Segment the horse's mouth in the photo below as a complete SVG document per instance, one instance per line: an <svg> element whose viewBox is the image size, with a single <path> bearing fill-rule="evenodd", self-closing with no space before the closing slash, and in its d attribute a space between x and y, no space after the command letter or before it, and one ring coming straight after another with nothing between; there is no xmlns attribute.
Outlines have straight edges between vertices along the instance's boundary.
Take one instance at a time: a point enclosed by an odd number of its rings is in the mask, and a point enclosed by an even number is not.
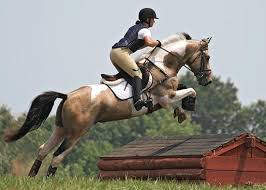
<svg viewBox="0 0 266 190"><path fill-rule="evenodd" d="M203 84L200 85L204 86L207 86L213 82L211 80Z"/></svg>
<svg viewBox="0 0 266 190"><path fill-rule="evenodd" d="M197 77L197 82L198 80L199 85L203 86L207 86L212 83L212 81L211 72L207 73L205 73L202 75Z"/></svg>

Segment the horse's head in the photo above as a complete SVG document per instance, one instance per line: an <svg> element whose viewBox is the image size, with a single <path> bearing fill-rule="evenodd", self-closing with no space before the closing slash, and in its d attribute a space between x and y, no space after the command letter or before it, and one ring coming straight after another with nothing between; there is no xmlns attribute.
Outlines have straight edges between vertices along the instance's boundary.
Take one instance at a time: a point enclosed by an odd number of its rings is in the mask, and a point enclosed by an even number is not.
<svg viewBox="0 0 266 190"><path fill-rule="evenodd" d="M186 62L186 63L190 68L196 77L198 81L199 84L203 86L206 86L212 82L211 68L209 62L210 57L208 53L208 45L211 39L212 38L206 38L208 39L203 39L199 41L195 40L190 40L186 42L188 42L187 47L191 51L187 51L191 53Z"/></svg>
<svg viewBox="0 0 266 190"><path fill-rule="evenodd" d="M162 41L162 45L160 48L152 49L148 49L147 53L145 53L138 58L137 57L137 62L141 63L145 63L147 58L153 61L156 66L161 69L162 72L169 76L174 75L174 76L178 73L182 66L188 65L190 68L186 67L192 71L197 78L199 85L206 86L212 82L211 71L209 61L210 57L208 54L208 45L211 39L211 38L200 40L191 40L191 37L185 33L173 35L163 40Z"/></svg>

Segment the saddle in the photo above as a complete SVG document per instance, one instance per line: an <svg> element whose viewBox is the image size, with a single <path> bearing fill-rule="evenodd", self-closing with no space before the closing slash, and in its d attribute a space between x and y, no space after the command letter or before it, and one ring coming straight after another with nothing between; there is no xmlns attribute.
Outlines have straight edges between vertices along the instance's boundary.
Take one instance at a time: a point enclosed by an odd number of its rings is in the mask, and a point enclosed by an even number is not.
<svg viewBox="0 0 266 190"><path fill-rule="evenodd" d="M128 99L132 97L132 78L127 73L122 70L121 70L116 74L115 75L101 74L102 79L101 82L101 83L107 85L118 99L123 100L124 100ZM152 84L152 76L147 68L143 66L141 66L139 67L142 73L142 92L143 94L142 95L146 95L146 98L144 97L141 98L145 100L147 97L148 99L147 94L145 94L144 91L150 88Z"/></svg>
<svg viewBox="0 0 266 190"><path fill-rule="evenodd" d="M123 80L127 81L131 86L132 84L132 78L127 73L122 70L121 70L116 74L114 75L102 74L101 73L102 81L106 80L104 81L110 85L115 85ZM139 66L140 69L142 73L142 88L143 90L146 86L149 80L150 73L148 69L147 68L143 66Z"/></svg>
<svg viewBox="0 0 266 190"><path fill-rule="evenodd" d="M101 76L104 80L109 81L115 81L121 78L123 78L122 72L120 72L115 75L101 74Z"/></svg>

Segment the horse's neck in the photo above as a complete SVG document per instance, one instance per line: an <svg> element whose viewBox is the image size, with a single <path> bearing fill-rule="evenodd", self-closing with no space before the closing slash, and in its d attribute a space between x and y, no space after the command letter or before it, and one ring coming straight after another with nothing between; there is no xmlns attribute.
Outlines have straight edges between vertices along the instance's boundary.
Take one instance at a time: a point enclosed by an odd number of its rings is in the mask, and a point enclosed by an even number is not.
<svg viewBox="0 0 266 190"><path fill-rule="evenodd" d="M197 40L182 40L174 43L169 44L168 47L166 47L169 52L171 52L164 56L164 65L169 67L173 66L173 70L174 68L176 71L177 74L181 68L185 65L188 64L190 68L191 64L190 59L195 57L196 55L197 57L197 53L199 50L199 41ZM170 59L165 59L168 57Z"/></svg>
<svg viewBox="0 0 266 190"><path fill-rule="evenodd" d="M177 42L181 41L186 40L185 36L181 33L177 33L177 34L172 35L162 40L161 41L162 46L168 48L168 46ZM147 47L145 51L140 55L136 57L135 61L138 62L142 62L145 58L150 57L150 56L152 52L153 56L157 56L156 55L159 51L160 49L157 48L157 49L153 51L154 48L150 47Z"/></svg>
<svg viewBox="0 0 266 190"><path fill-rule="evenodd" d="M199 50L199 47L200 41L196 40L188 40L187 43L186 49L186 53L184 57L183 58L183 62L189 66L191 69L191 64L193 63L193 59L195 59L195 55L196 57Z"/></svg>
<svg viewBox="0 0 266 190"><path fill-rule="evenodd" d="M153 77L153 83L156 87L157 83L160 83L172 77L175 77L177 74L177 68L179 69L183 66L176 66L176 56L169 54L168 49L167 51L157 48L157 52L154 52L155 55L152 54L149 58L148 60L142 60L142 63L147 63L147 61L151 61L150 62L148 67L150 72ZM172 51L174 47L169 45L164 48L168 48L171 52ZM168 56L169 58L166 57Z"/></svg>
<svg viewBox="0 0 266 190"><path fill-rule="evenodd" d="M162 48L165 48L163 49L158 48L156 52L154 52L154 58L153 60L156 65L164 70L170 75L176 75L177 73L185 63L184 64L184 60L186 52L186 47L187 43L185 40L181 40L173 43L170 43Z"/></svg>
<svg viewBox="0 0 266 190"><path fill-rule="evenodd" d="M171 76L175 76L180 69L184 64L183 58L184 59L186 53L186 49L187 41L183 35L179 34L175 34L163 40L162 41L162 47L164 48L149 49L148 53L145 53L140 56L135 60L141 64L143 64L146 60L147 58L154 64L163 71L166 75Z"/></svg>

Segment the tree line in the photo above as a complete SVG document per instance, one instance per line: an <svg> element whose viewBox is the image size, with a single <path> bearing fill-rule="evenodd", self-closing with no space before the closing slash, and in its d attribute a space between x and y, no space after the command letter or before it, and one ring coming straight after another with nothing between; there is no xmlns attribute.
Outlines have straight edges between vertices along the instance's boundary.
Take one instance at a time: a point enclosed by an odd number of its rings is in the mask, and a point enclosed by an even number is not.
<svg viewBox="0 0 266 190"><path fill-rule="evenodd" d="M87 134L76 146L70 155L64 160L59 169L57 175L82 176L86 175L90 176L94 176L98 173L97 164L99 157L111 151L115 148L122 146L139 137L146 136L169 136L207 134L239 134L245 132L250 132L265 140L266 138L266 100L258 100L248 105L241 105L237 95L238 90L230 80L224 82L218 77L213 77L213 83L206 87L201 87L190 73L187 73L181 77L181 82L189 87L193 87L197 91L196 111L191 114L188 120L179 125L176 118L173 117L173 113L166 110L161 110L150 114L135 118L124 120L97 124L89 130ZM39 130L34 131L15 143L8 144L3 141L3 136L4 130L8 127L20 127L23 123L27 113L22 113L19 117L15 117L11 114L11 110L5 105L0 105L0 175L12 174L13 175L27 175L36 155L39 146L47 141L51 133L55 118L55 116L50 116ZM46 158L39 175L44 175L50 163L52 154Z"/></svg>

